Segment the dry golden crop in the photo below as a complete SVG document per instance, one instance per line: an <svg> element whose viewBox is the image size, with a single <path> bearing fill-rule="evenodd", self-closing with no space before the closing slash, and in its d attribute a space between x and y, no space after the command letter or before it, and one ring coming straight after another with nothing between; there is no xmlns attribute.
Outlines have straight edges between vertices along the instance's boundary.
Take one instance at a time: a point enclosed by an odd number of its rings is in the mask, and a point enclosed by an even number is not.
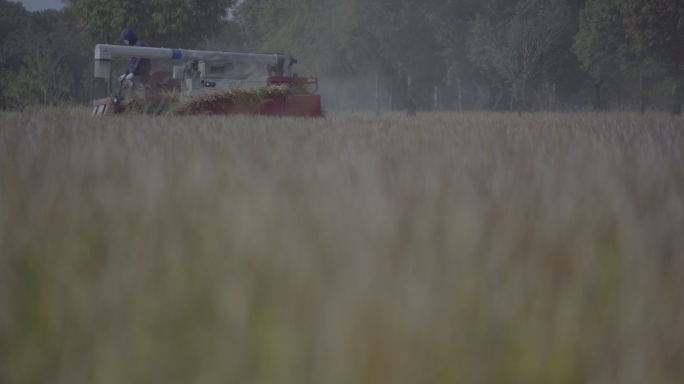
<svg viewBox="0 0 684 384"><path fill-rule="evenodd" d="M124 100L124 108L123 113L128 114L143 114L158 115L170 111L174 106L178 105L180 94L179 92L161 91L159 92L134 92L129 97Z"/></svg>
<svg viewBox="0 0 684 384"><path fill-rule="evenodd" d="M292 92L291 86L285 84L274 85L249 88L235 87L225 90L218 90L200 95L200 96L189 99L176 104L170 109L170 114L178 116L192 115L212 107L221 107L227 104L236 102L251 103L256 106L260 103L278 96L281 96Z"/></svg>
<svg viewBox="0 0 684 384"><path fill-rule="evenodd" d="M603 113L543 113L519 116L506 113L432 113L408 119L401 115L334 114L325 119L270 118L250 116L217 117L125 116L91 119L87 110L42 111L0 114L0 383L397 383L684 383L684 119L663 114Z"/></svg>
<svg viewBox="0 0 684 384"><path fill-rule="evenodd" d="M221 108L228 104L242 102L245 107L257 108L259 104L276 97L299 91L286 84L248 88L234 87L226 90L220 89L181 101L179 101L180 94L176 92L135 92L124 101L124 114L143 114L158 115L166 113L176 116L183 116L201 114L206 109L216 107Z"/></svg>

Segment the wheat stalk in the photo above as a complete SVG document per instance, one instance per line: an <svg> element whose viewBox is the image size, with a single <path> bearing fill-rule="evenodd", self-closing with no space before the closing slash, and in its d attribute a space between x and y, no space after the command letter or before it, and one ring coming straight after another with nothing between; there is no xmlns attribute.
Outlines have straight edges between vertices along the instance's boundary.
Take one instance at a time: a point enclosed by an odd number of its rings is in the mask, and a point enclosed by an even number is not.
<svg viewBox="0 0 684 384"><path fill-rule="evenodd" d="M185 100L173 106L169 113L176 116L197 114L208 108L224 107L229 104L238 102L255 103L281 96L292 92L290 86L285 84L281 85L276 85L262 86L251 88L235 87L225 90L218 90Z"/></svg>

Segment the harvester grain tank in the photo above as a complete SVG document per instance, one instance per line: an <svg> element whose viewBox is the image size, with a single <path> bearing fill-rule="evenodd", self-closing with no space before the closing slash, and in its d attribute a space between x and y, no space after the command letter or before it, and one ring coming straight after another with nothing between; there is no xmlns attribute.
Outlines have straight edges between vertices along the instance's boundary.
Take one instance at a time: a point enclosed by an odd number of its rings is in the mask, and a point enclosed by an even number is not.
<svg viewBox="0 0 684 384"><path fill-rule="evenodd" d="M173 66L173 71L159 71L151 74L149 82L159 84L180 83L180 102L196 98L203 97L214 92L230 90L234 87L250 88L267 87L271 85L288 85L291 92L258 102L233 102L217 103L194 112L200 114L223 114L242 113L281 116L321 117L321 96L314 93L318 90L318 79L314 77L298 77L296 73L291 75L292 66L298 62L293 56L280 53L272 54L242 53L112 45L97 44L95 48L95 77L110 78L112 61L115 57L135 57L153 59L171 59L184 61L182 66ZM115 96L94 101L93 115L115 114L121 112L123 105L121 92Z"/></svg>

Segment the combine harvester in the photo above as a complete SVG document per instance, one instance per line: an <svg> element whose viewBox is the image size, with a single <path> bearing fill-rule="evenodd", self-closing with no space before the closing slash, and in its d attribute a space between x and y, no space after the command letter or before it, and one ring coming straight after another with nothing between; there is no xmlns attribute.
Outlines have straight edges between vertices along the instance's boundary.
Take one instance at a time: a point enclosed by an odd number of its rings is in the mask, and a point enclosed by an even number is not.
<svg viewBox="0 0 684 384"><path fill-rule="evenodd" d="M281 54L262 54L240 53L110 45L97 44L95 48L95 77L110 78L112 59L116 57L135 57L153 59L173 59L185 61L184 66L174 66L172 71L162 71L151 73L150 84L180 83L180 94L179 103L192 106L184 109L187 114L222 115L233 114L248 114L277 116L322 117L321 96L314 93L318 90L318 79L313 77L298 77L296 73L290 76L291 66L297 62L293 56ZM94 101L93 116L121 113L125 108L121 90L116 96ZM263 89L268 98L243 100L220 95L229 95L237 87L259 94ZM268 89L277 89L279 92L269 94Z"/></svg>

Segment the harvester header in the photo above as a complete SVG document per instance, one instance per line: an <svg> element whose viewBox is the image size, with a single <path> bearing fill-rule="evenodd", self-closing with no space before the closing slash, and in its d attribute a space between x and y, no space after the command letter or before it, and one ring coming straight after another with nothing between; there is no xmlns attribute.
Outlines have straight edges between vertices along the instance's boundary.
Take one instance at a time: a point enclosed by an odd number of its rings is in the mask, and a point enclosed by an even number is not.
<svg viewBox="0 0 684 384"><path fill-rule="evenodd" d="M280 53L243 53L178 49L97 44L94 53L94 77L110 79L113 59L119 57L131 57L164 60L182 60L183 65L174 66L172 71L158 71L151 74L145 87L152 85L171 85L180 90L180 102L195 98L224 93L235 87L250 89L255 88L266 88L273 85L287 85L291 92L273 99L262 100L254 106L234 105L236 100L198 112L208 114L227 114L234 113L265 114L277 116L301 116L318 117L322 115L320 96L315 94L318 88L318 79L313 77L301 78L295 73L291 74L291 67L298 62L293 56ZM116 113L122 109L121 104L123 96L119 95L106 99L96 100L94 115Z"/></svg>

